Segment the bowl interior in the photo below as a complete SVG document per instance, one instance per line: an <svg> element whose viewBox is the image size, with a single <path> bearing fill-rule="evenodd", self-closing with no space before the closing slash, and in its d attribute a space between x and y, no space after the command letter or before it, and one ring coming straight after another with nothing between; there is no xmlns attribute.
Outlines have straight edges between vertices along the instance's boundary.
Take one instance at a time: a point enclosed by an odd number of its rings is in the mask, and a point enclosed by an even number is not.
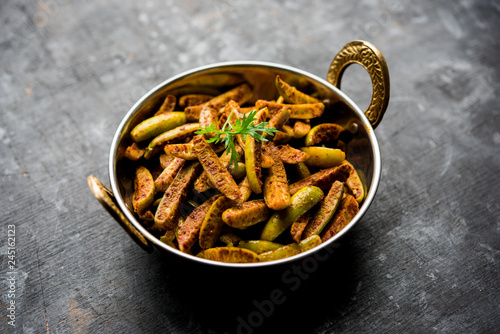
<svg viewBox="0 0 500 334"><path fill-rule="evenodd" d="M117 130L111 148L109 170L112 190L121 209L136 228L158 248L202 263L207 261L181 252L164 244L146 230L134 216L131 201L133 190L133 174L136 166L124 157L124 151L132 142L129 134L135 125L154 114L168 94L179 97L185 94L196 93L203 93L215 95L226 91L243 82L249 83L253 89L254 94L252 103L259 99L274 100L278 95L275 85L276 75L280 75L282 79L305 93L313 94L325 102L325 112L321 118L311 120L311 126L322 123L338 123L351 131L346 146L346 158L357 170L367 187L367 195L360 208L360 212L342 231L322 245L307 252L285 259L268 263L234 264L209 261L212 264L222 266L260 266L296 260L337 240L359 221L372 201L378 186L380 175L380 154L377 140L374 134L373 129L361 110L355 105L353 101L338 89L326 81L311 74L291 67L275 64L259 62L232 62L216 64L188 71L165 81L150 91L130 109Z"/></svg>

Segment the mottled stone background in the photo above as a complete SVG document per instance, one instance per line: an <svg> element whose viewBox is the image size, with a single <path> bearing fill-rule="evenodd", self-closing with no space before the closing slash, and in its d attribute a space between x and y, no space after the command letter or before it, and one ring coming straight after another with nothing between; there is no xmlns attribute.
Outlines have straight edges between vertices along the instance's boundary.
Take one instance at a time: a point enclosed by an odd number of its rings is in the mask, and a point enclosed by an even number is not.
<svg viewBox="0 0 500 334"><path fill-rule="evenodd" d="M425 1L394 0L360 1L239 1L135 1L5 0L0 2L0 216L0 331L8 333L253 333L494 333L500 326L500 135L499 60L500 2L491 0ZM110 143L120 120L138 98L162 81L185 70L219 61L240 60L261 60L291 65L325 78L330 61L346 42L357 39L368 40L381 49L389 65L391 77L391 100L385 118L376 130L383 157L382 179L374 204L327 261L307 275L280 276L269 272L219 276L203 270L185 272L157 254L149 255L138 248L93 198L85 180L90 173L107 182L107 166ZM7 225L16 225L16 327L8 326L8 268ZM360 68L350 67L344 77L343 89L364 108L372 96L368 75Z"/></svg>

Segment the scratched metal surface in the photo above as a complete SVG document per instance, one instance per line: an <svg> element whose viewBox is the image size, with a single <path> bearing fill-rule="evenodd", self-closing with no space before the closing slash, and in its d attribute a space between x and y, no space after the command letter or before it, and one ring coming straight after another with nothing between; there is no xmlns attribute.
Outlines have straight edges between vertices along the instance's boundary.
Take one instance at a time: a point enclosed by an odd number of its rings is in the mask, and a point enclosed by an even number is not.
<svg viewBox="0 0 500 334"><path fill-rule="evenodd" d="M383 0L374 2L310 1L305 5L289 1L116 1L25 0L0 2L0 143L1 228L0 233L0 332L14 333L265 333L277 328L293 333L493 333L500 327L500 140L499 55L500 5L495 1L435 1ZM107 155L114 131L127 110L141 95L164 79L194 67L227 60L263 60L294 66L323 77L334 55L347 41L364 38L380 48L388 61L391 77L391 103L382 124L376 129L383 157L383 173L379 191L368 213L329 256L284 271L230 275L176 267L158 254L148 255L136 246L92 197L85 181L90 173L107 182ZM362 107L366 105L372 90L365 72L349 68L342 86ZM8 268L7 225L15 225L15 274ZM14 297L9 297L9 275L15 275ZM15 301L15 328L7 307Z"/></svg>

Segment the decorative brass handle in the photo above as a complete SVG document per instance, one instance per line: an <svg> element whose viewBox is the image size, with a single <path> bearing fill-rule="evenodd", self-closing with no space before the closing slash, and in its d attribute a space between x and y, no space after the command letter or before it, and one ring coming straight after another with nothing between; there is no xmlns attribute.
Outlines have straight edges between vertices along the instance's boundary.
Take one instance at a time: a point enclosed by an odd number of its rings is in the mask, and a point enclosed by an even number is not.
<svg viewBox="0 0 500 334"><path fill-rule="evenodd" d="M375 46L368 42L357 40L346 44L333 60L330 66L327 76L327 81L340 89L340 82L344 71L350 64L357 63L364 67L369 74L372 81L373 93L371 103L364 113L374 128L379 124L385 112L389 102L390 88L389 73L386 61L383 55Z"/></svg>
<svg viewBox="0 0 500 334"><path fill-rule="evenodd" d="M153 247L149 241L138 231L136 230L117 205L113 194L106 186L94 176L88 176L87 181L91 191L104 208L111 214L120 225L138 245L149 253L153 253Z"/></svg>

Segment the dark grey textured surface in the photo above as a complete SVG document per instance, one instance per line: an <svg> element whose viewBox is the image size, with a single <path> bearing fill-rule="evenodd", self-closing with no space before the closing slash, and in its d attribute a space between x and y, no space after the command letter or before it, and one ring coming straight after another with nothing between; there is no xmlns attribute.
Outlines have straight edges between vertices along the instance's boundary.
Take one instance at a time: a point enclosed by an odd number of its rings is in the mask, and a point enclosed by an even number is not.
<svg viewBox="0 0 500 334"><path fill-rule="evenodd" d="M300 5L298 1L114 1L25 0L0 2L0 173L2 226L0 230L1 278L0 331L16 333L238 333L262 332L325 333L494 333L500 327L500 137L499 58L500 4L496 1L435 1L383 0L374 2L312 1ZM178 268L156 254L148 255L136 246L90 194L85 178L92 173L106 182L108 152L112 137L122 117L134 102L157 83L190 68L226 60L263 60L294 66L323 77L334 55L349 41L364 38L379 47L388 61L391 77L391 102L383 122L376 130L383 157L383 177L373 206L329 259L310 272L260 273L233 276ZM16 227L16 328L7 325L8 288L7 225ZM362 107L367 105L372 90L363 70L349 69L342 86Z"/></svg>

